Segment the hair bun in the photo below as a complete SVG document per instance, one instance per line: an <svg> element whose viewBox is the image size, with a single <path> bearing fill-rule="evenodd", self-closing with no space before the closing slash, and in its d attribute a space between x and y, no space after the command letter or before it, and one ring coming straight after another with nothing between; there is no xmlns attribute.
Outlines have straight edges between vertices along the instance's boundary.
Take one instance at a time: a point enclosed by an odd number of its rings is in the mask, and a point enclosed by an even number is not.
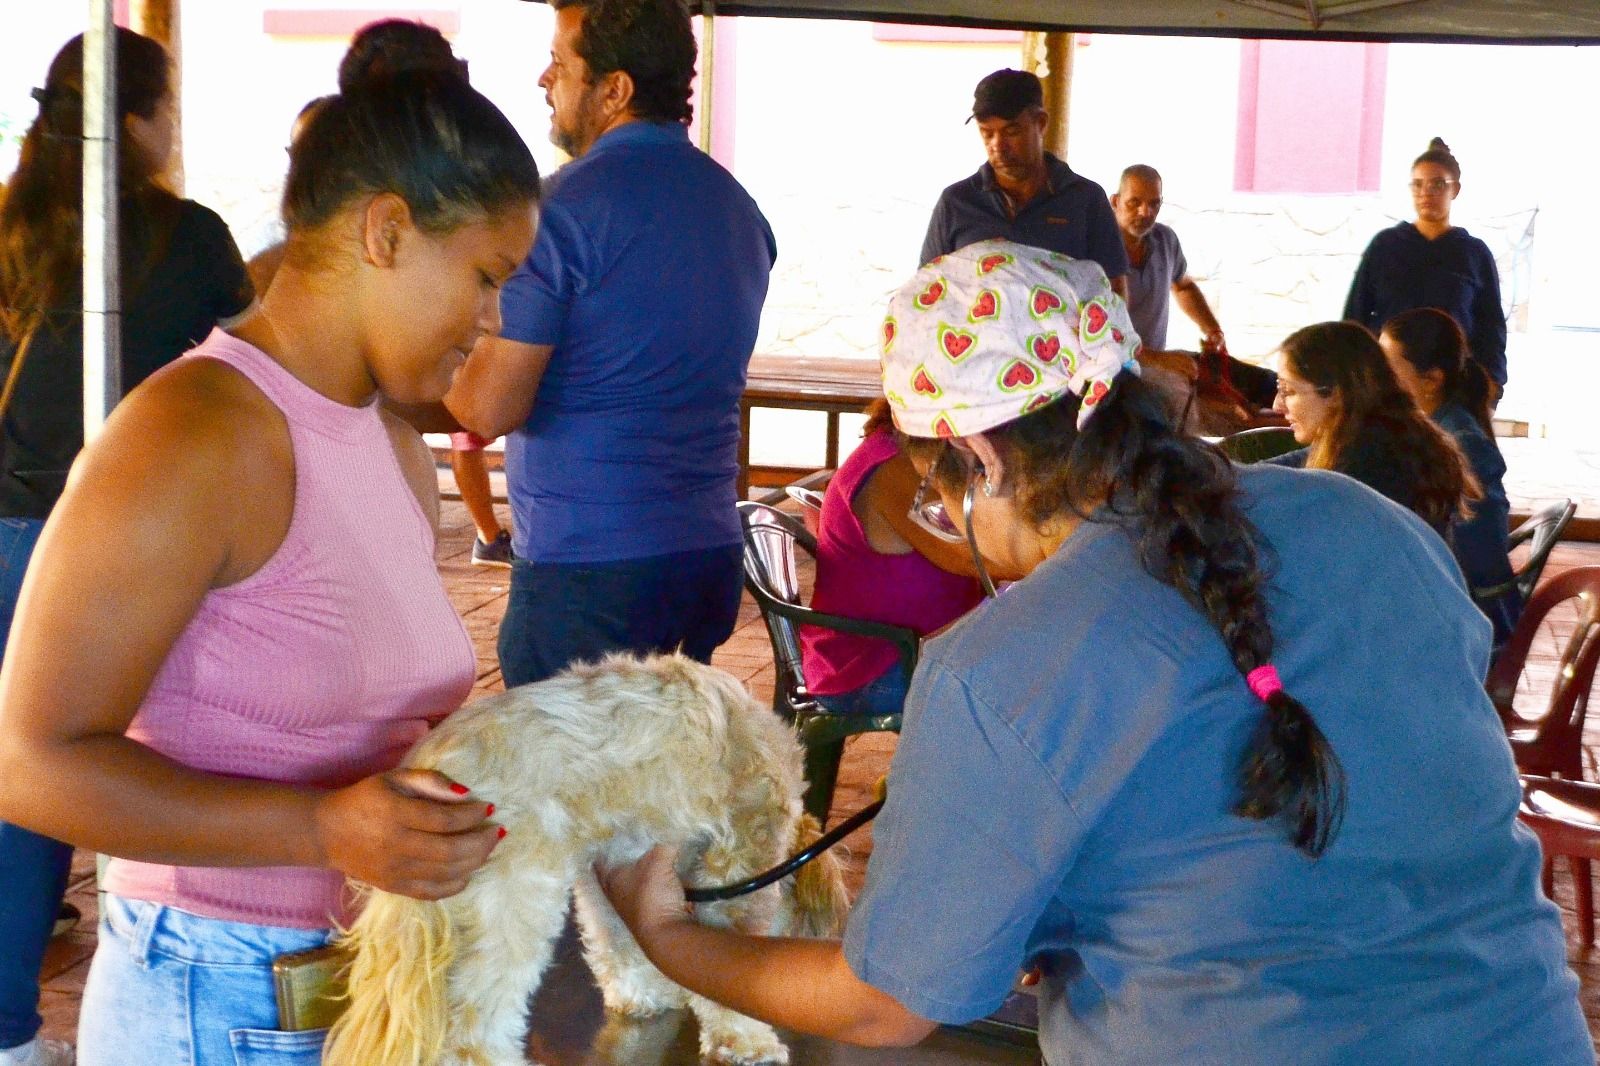
<svg viewBox="0 0 1600 1066"><path fill-rule="evenodd" d="M1442 138L1435 137L1429 142L1428 151L1437 151L1446 153L1450 153L1450 148Z"/></svg>

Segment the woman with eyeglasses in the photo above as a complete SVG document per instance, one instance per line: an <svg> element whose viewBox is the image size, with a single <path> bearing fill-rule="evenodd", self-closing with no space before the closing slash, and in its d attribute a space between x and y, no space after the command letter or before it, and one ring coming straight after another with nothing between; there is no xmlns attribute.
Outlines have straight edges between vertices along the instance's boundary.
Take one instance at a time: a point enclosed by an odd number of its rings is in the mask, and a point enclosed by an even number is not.
<svg viewBox="0 0 1600 1066"><path fill-rule="evenodd" d="M753 937L694 923L666 849L601 873L603 885L649 958L671 978L736 1010L797 1030L862 1044L914 1044L940 1023L966 1023L998 1008L1023 968L1040 974L1040 1047L1046 1064L1225 1064L1530 1063L1592 1066L1594 1058L1557 909L1538 890L1539 846L1516 822L1519 788L1501 725L1481 686L1490 637L1443 543L1419 521L1343 477L1263 466L1235 467L1210 445L1179 433L1135 366L1137 343L1124 307L1096 265L1001 241L979 243L926 265L890 302L894 336L883 356L885 390L908 453L983 558L1014 565L1027 575L926 645L912 686L866 879L842 942Z"/></svg>
<svg viewBox="0 0 1600 1066"><path fill-rule="evenodd" d="M1479 605L1494 626L1496 647L1508 641L1523 608L1522 596L1512 583L1513 573L1508 554L1509 506L1503 483L1506 464L1495 441L1490 404L1492 383L1470 354L1464 333L1450 316L1432 307L1401 312L1388 322L1377 340L1399 385L1412 397L1421 411L1455 440L1483 494L1469 517L1457 516L1450 526L1450 543L1469 585L1475 589L1505 586L1506 591L1490 600L1479 600Z"/></svg>
<svg viewBox="0 0 1600 1066"><path fill-rule="evenodd" d="M1401 222L1377 234L1363 254L1348 295L1342 316L1360 323L1376 334L1394 314L1413 308L1436 307L1451 315L1467 334L1473 356L1495 384L1492 403L1497 402L1507 382L1506 324L1496 263L1486 243L1451 223L1451 208L1462 187L1460 165L1443 140L1435 138L1413 164L1409 186L1416 215L1414 222Z"/></svg>
<svg viewBox="0 0 1600 1066"><path fill-rule="evenodd" d="M824 495L818 527L813 609L836 615L903 626L922 636L941 630L980 602L983 596L961 534L954 531L940 510L926 507L927 489L896 440L887 402L880 398L868 407L862 441L834 474ZM841 714L885 715L901 712L908 683L895 645L886 640L810 625L799 627L806 690L826 709Z"/></svg>
<svg viewBox="0 0 1600 1066"><path fill-rule="evenodd" d="M1442 536L1482 498L1482 491L1456 442L1427 417L1398 381L1376 339L1365 328L1350 322L1328 322L1305 327L1287 338L1280 347L1279 393L1274 409L1285 415L1301 449L1267 461L1273 464L1331 470L1350 476L1413 512Z"/></svg>

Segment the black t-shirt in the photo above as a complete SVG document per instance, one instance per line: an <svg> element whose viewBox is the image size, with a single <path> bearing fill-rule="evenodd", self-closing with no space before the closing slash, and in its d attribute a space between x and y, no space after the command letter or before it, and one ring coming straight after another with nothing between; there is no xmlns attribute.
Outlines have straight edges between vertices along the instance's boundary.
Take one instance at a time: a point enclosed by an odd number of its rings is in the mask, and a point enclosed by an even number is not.
<svg viewBox="0 0 1600 1066"><path fill-rule="evenodd" d="M240 314L255 296L240 254L226 224L214 211L192 201L178 201L175 223L168 237L154 248L125 231L125 266L153 253L156 261L137 290L125 292L122 331L122 386L125 393L205 338L218 322ZM34 337L3 423L3 460L0 464L0 516L46 518L61 494L67 472L83 444L83 393L81 311L70 308L54 313ZM9 338L0 337L0 382L9 373L16 346Z"/></svg>

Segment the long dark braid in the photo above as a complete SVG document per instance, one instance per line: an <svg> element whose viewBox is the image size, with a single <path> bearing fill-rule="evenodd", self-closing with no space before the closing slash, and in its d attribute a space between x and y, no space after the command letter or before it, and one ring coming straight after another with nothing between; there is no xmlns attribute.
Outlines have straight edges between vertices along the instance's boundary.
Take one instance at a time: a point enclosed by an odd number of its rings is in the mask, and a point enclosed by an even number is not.
<svg viewBox="0 0 1600 1066"><path fill-rule="evenodd" d="M1158 395L1135 375L1123 371L1080 434L1075 427L1079 403L1070 396L995 432L1009 444L1007 461L1016 464L1019 504L1026 518L1041 524L1062 513L1084 514L1086 501L1106 500L1113 514L1126 522L1142 565L1155 577L1179 590L1216 627L1242 676L1270 663L1274 644L1264 591L1268 575L1259 533L1240 508L1235 468L1215 448L1176 432ZM1345 807L1345 778L1340 762L1306 707L1280 688L1266 697L1266 712L1240 764L1241 797L1234 813L1253 819L1285 818L1295 846L1313 857L1322 854L1337 833Z"/></svg>

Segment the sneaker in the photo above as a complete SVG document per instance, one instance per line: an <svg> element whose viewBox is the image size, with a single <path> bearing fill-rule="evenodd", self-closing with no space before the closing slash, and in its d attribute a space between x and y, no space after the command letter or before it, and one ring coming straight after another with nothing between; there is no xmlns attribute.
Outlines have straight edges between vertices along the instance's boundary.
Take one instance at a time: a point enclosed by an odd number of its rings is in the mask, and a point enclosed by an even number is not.
<svg viewBox="0 0 1600 1066"><path fill-rule="evenodd" d="M66 1042L39 1037L26 1044L8 1049L0 1049L0 1066L74 1066L76 1060L73 1046Z"/></svg>
<svg viewBox="0 0 1600 1066"><path fill-rule="evenodd" d="M51 934L52 938L61 936L73 930L79 923L82 917L80 909L71 903L63 902L60 906Z"/></svg>
<svg viewBox="0 0 1600 1066"><path fill-rule="evenodd" d="M471 561L473 565L509 568L514 557L511 545L510 532L502 530L491 544L476 538L473 547Z"/></svg>

